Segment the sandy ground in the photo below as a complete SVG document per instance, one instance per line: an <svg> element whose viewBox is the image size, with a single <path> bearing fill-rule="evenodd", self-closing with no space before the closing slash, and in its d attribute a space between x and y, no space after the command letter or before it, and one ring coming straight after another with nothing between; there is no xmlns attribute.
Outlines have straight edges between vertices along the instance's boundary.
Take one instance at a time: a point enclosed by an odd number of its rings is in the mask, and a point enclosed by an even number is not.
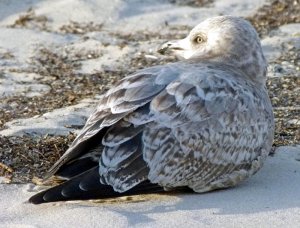
<svg viewBox="0 0 300 228"><path fill-rule="evenodd" d="M299 1L221 0L156 0L152 1L130 0L75 0L71 1L59 0L2 0L0 4L0 184L0 227L103 227L126 227L131 226L168 227L172 226L211 227L280 227L284 226L295 227L300 223L300 175L300 141L300 30ZM230 14L247 18L253 23L261 35L263 50L269 62L268 75L268 86L276 118L276 132L274 146L274 157L270 156L264 168L255 176L236 188L202 195L182 195L141 197L98 203L53 204L34 206L23 203L32 194L26 185L34 177L42 177L43 174L65 150L95 106L98 96L116 81L134 70L148 66L166 63L175 60L158 55L155 50L163 41L184 37L190 28L209 17L224 14Z"/></svg>
<svg viewBox="0 0 300 228"><path fill-rule="evenodd" d="M0 185L1 214L0 215L1 227L142 227L259 227L299 227L300 221L300 181L300 147L280 147L274 156L269 158L260 172L247 181L235 188L204 194L176 195L153 195L125 198L113 201L95 203L91 202L85 202L48 204L37 206L23 202L32 194L27 192L28 186L24 185Z"/></svg>

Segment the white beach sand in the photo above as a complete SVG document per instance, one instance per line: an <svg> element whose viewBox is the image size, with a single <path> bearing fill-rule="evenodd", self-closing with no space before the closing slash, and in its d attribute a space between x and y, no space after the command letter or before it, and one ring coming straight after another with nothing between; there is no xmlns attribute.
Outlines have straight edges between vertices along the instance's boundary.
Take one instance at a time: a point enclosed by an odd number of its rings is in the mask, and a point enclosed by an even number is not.
<svg viewBox="0 0 300 228"><path fill-rule="evenodd" d="M27 185L0 185L1 199L0 227L117 227L284 227L299 227L300 221L300 147L279 147L275 153L275 157L269 157L265 165L259 173L235 188L204 194L155 195L134 197L130 200L118 200L111 202L91 203L91 202L53 203L41 205L32 205L25 202L32 193L26 191Z"/></svg>
<svg viewBox="0 0 300 228"><path fill-rule="evenodd" d="M119 48L120 38L112 36L111 33L120 33L125 34L136 31L149 31L164 34L166 24L173 26L194 26L206 18L222 14L229 14L246 17L251 15L267 1L255 0L215 0L212 6L200 8L170 4L168 0L143 1L139 0L73 0L23 0L1 0L0 5L0 74L0 99L6 95L42 96L49 90L49 86L41 83L37 79L40 75L21 73L15 71L28 67L30 58L34 56L38 47L45 46L58 52L75 54L93 50L100 53L99 57L81 60L82 67L76 71L83 73L93 73L108 67L113 69L129 63L128 56L136 56L142 51L156 58L161 58L153 52L159 43L166 40L129 42L127 47ZM269 157L264 167L254 176L236 188L204 194L157 195L134 197L130 200L121 199L110 202L93 203L86 202L46 204L37 206L24 203L34 193L27 191L28 185L0 184L0 227L108 227L284 227L300 227L300 147L285 146L277 148L274 157ZM79 104L62 108L31 118L15 119L6 123L5 128L0 131L0 135L11 136L28 134L33 135L66 135L70 131L78 131L78 125L82 125L92 109L97 99L83 99ZM281 54L285 43L300 47L300 35L294 31L299 29L299 24L283 26L261 41L268 61L278 58ZM44 16L48 18L47 29L39 29L35 26L24 28L10 28L16 20L27 11L31 6L37 16ZM61 26L69 24L71 21L86 23L103 24L103 31L94 31L84 34L88 40L77 34L65 34L60 31ZM297 76L297 69L283 64L283 72L294 72ZM278 76L274 71L272 63L269 67L269 76ZM13 58L1 58L6 53L13 53Z"/></svg>

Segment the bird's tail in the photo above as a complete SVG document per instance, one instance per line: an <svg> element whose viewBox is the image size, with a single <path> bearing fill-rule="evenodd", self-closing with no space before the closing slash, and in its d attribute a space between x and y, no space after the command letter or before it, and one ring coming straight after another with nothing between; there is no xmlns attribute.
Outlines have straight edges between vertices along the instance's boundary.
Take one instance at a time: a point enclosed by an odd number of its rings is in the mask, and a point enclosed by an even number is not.
<svg viewBox="0 0 300 228"><path fill-rule="evenodd" d="M157 184L153 184L148 181L144 181L131 189L123 193L115 192L112 187L108 185L104 185L100 183L100 177L98 167L95 167L61 184L36 194L29 199L29 203L38 204L50 202L78 200L101 199L110 198L133 195L155 193L162 192L165 190Z"/></svg>

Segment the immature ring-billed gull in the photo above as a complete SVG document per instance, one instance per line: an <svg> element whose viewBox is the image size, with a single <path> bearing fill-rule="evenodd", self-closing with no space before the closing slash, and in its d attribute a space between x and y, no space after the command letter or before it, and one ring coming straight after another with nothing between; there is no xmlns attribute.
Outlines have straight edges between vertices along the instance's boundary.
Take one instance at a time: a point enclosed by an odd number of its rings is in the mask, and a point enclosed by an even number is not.
<svg viewBox="0 0 300 228"><path fill-rule="evenodd" d="M123 79L101 97L97 109L89 118L85 126L67 151L51 169L46 178L53 176L62 178L65 182L33 196L29 201L36 204L57 201L104 198L164 191L184 187L189 188L199 193L233 186L252 175L260 169L271 148L274 132L274 119L271 105L265 85L267 64L255 29L244 19L231 16L221 16L208 19L196 26L184 40L166 42L158 52L165 54L174 54L184 59L182 61L143 69Z"/></svg>

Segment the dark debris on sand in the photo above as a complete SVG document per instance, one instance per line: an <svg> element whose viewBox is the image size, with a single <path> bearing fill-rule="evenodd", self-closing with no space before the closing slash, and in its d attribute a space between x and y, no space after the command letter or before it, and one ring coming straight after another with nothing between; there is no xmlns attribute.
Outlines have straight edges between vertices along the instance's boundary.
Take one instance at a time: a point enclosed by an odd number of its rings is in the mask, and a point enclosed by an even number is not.
<svg viewBox="0 0 300 228"><path fill-rule="evenodd" d="M291 73L286 75L278 77L272 77L268 78L267 85L272 104L274 108L275 121L276 125L275 130L275 138L273 146L291 145L300 144L300 79L298 74L294 73ZM283 25L291 23L300 23L300 0L272 0L256 11L255 15L247 18L256 29L261 37L265 37L271 31L276 29ZM293 47L289 48L286 48L280 57L272 63L276 63L280 66L284 62L289 64L296 68L294 72L299 72L300 66L300 50Z"/></svg>
<svg viewBox="0 0 300 228"><path fill-rule="evenodd" d="M247 18L253 25L256 29L260 35L262 37L266 36L270 31L275 29L285 24L294 23L300 23L300 0L273 0L256 11L256 14L252 16Z"/></svg>
<svg viewBox="0 0 300 228"><path fill-rule="evenodd" d="M89 32L100 31L102 30L103 24L97 24L92 22L86 23L81 23L73 21L70 21L69 24L61 26L59 30L60 30L61 33L68 34L85 34Z"/></svg>
<svg viewBox="0 0 300 228"><path fill-rule="evenodd" d="M45 48L41 48L32 60L32 68L26 70L30 73L36 73L43 76L38 81L51 87L50 91L42 96L29 97L19 96L6 97L0 102L8 109L0 109L0 129L3 128L5 123L11 120L19 118L26 118L41 115L52 110L76 104L84 98L89 98L101 93L108 88L114 83L122 77L121 73L117 71L102 72L93 74L79 74L74 71L80 67L79 60L81 60L82 56L76 56L71 59L53 52L52 50ZM85 59L96 58L100 55L93 53L87 53ZM13 104L13 108L9 107Z"/></svg>
<svg viewBox="0 0 300 228"><path fill-rule="evenodd" d="M20 15L18 19L11 25L8 27L15 28L22 28L37 29L46 31L50 31L50 29L48 25L49 20L46 16L42 15L36 15L36 14L33 8L29 8L25 13Z"/></svg>
<svg viewBox="0 0 300 228"><path fill-rule="evenodd" d="M275 138L273 146L292 145L299 144L300 140L300 86L300 77L278 77L274 78L268 78L267 85L273 108L275 119Z"/></svg>
<svg viewBox="0 0 300 228"><path fill-rule="evenodd" d="M67 136L51 136L47 135L43 137L39 137L33 138L32 136L12 137L7 137L1 136L0 139L0 176L4 176L9 180L15 183L22 183L31 182L33 177L42 177L42 174L46 172L54 163L64 153L68 146L75 138L74 134L71 133Z"/></svg>
<svg viewBox="0 0 300 228"><path fill-rule="evenodd" d="M215 0L169 0L170 3L180 5L185 5L195 7L208 7L212 5L214 1Z"/></svg>

